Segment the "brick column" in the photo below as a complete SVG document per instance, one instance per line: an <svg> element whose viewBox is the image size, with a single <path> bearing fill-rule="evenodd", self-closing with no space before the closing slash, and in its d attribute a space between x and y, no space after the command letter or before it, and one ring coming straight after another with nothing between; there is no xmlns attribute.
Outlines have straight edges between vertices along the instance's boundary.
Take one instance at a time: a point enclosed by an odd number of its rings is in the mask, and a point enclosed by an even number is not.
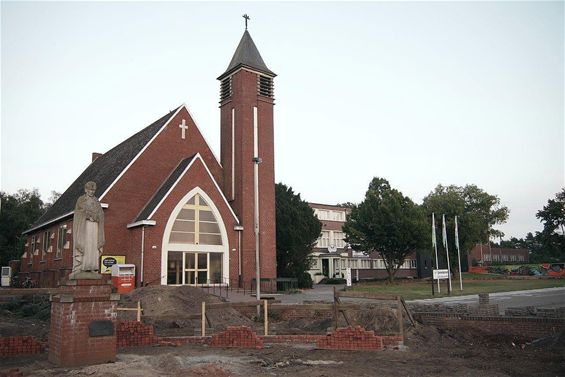
<svg viewBox="0 0 565 377"><path fill-rule="evenodd" d="M59 289L59 293L52 298L50 331L49 336L49 361L59 366L65 367L104 363L116 361L116 325L117 313L116 309L119 296L111 293L111 281L104 280L100 275L100 279L82 279L65 281Z"/></svg>

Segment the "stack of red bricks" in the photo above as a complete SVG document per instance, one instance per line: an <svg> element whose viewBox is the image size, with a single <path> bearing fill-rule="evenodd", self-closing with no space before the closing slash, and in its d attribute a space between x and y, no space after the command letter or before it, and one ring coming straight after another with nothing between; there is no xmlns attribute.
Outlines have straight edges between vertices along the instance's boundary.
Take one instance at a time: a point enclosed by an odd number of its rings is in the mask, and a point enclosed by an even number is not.
<svg viewBox="0 0 565 377"><path fill-rule="evenodd" d="M355 350L379 350L383 349L383 341L381 337L375 335L373 331L366 331L360 326L350 327L338 328L335 332L327 334L326 337L318 341L316 345L317 349L332 349Z"/></svg>
<svg viewBox="0 0 565 377"><path fill-rule="evenodd" d="M117 345L119 348L137 346L151 345L157 343L158 339L155 335L153 326L144 324L136 321L119 322L117 328Z"/></svg>
<svg viewBox="0 0 565 377"><path fill-rule="evenodd" d="M45 348L44 344L31 336L12 336L10 337L0 337L0 357L12 357L20 355L29 354L35 354L44 352Z"/></svg>
<svg viewBox="0 0 565 377"><path fill-rule="evenodd" d="M210 345L214 347L226 347L249 348L256 348L258 349L263 348L263 341L257 337L256 333L246 326L228 326L227 330L213 335Z"/></svg>

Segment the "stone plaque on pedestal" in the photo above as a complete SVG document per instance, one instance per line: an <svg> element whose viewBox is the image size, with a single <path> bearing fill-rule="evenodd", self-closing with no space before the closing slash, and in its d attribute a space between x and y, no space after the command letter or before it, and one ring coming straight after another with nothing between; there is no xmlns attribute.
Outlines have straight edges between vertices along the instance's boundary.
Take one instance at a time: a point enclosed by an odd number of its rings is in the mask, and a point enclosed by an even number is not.
<svg viewBox="0 0 565 377"><path fill-rule="evenodd" d="M66 367L114 362L116 357L116 341L117 297L111 293L111 282L102 277L96 278L92 275L90 278L65 281L60 287L58 294L52 298L50 331L49 336L49 361L59 366Z"/></svg>

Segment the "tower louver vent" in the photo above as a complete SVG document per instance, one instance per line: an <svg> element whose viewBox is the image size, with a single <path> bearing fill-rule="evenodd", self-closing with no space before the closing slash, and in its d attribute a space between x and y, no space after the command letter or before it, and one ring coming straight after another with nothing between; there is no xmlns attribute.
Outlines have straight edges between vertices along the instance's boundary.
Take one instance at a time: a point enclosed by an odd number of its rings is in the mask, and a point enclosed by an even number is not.
<svg viewBox="0 0 565 377"><path fill-rule="evenodd" d="M272 98L274 97L274 88L273 79L269 77L261 75L259 75L258 86L258 91L259 95L266 96Z"/></svg>
<svg viewBox="0 0 565 377"><path fill-rule="evenodd" d="M232 83L231 76L226 78L221 81L220 96L220 100L222 101L228 98L232 95Z"/></svg>

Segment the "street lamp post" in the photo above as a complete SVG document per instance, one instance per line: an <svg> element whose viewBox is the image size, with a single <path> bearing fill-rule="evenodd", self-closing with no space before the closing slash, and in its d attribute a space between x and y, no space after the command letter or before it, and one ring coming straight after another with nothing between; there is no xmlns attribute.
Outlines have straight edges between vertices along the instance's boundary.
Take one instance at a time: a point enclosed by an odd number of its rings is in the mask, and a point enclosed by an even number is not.
<svg viewBox="0 0 565 377"><path fill-rule="evenodd" d="M253 157L254 169L254 220L255 242L256 275L256 288L257 310L257 317L259 318L261 314L260 302L261 298L260 287L260 269L259 246L259 200L258 177L258 169L259 165L263 160L259 157Z"/></svg>

